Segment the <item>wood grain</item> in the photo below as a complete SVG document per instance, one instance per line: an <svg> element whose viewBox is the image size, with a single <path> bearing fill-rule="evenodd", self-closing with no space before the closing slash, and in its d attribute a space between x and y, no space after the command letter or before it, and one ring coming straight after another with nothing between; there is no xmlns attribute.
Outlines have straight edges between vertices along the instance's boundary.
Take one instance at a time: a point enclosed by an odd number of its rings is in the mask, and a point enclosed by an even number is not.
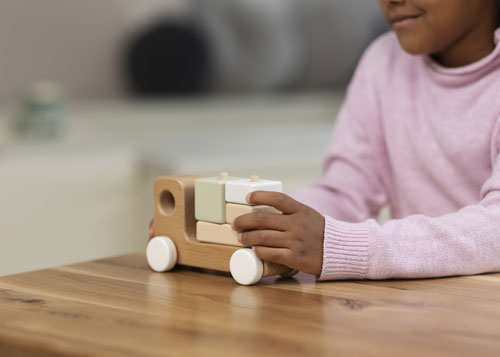
<svg viewBox="0 0 500 357"><path fill-rule="evenodd" d="M167 273L153 273L140 253L15 275L0 278L0 356L151 356L174 355L284 355L288 354L313 356L350 355L408 355L413 356L500 355L500 274L407 281L364 281L318 282L312 276L300 274L290 279L264 278L258 286L238 286L228 274L178 267Z"/></svg>

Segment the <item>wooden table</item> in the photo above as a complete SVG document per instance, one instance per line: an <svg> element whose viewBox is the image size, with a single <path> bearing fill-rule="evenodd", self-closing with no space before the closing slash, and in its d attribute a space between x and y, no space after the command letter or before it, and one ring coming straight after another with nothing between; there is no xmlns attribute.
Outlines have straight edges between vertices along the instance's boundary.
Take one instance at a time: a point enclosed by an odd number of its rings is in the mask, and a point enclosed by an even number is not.
<svg viewBox="0 0 500 357"><path fill-rule="evenodd" d="M93 356L226 355L230 356L292 354L313 356L330 355L468 355L473 356L500 355L500 274L408 281L368 281L316 282L312 276L300 274L293 279L266 278L259 285L248 287L237 285L228 275L178 267L168 273L154 273L148 267L143 253L128 255L4 277L0 278L0 355L53 356Z"/></svg>

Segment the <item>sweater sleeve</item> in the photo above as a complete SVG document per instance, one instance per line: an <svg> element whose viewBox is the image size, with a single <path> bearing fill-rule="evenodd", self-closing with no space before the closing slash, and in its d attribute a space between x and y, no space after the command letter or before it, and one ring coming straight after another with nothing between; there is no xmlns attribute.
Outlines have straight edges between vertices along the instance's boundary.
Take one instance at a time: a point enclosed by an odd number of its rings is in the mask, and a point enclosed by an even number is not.
<svg viewBox="0 0 500 357"><path fill-rule="evenodd" d="M323 215L327 215L343 221L354 222L359 222L376 216L381 207L386 204L387 199L380 175L379 165L376 160L381 154L381 136L379 126L379 111L377 107L376 90L372 74L381 58L386 57L378 55L383 45L379 39L367 49L360 62L349 86L345 100L339 114L327 152L324 158L322 179L295 193L293 197L299 201L313 208Z"/></svg>
<svg viewBox="0 0 500 357"><path fill-rule="evenodd" d="M433 218L422 215L414 215L401 219L389 221L382 225L371 219L358 223L348 223L326 216L323 264L320 280L348 279L426 278L459 275L469 275L500 271L500 156L498 152L492 160L492 176L483 184L479 203L467 206L456 212Z"/></svg>

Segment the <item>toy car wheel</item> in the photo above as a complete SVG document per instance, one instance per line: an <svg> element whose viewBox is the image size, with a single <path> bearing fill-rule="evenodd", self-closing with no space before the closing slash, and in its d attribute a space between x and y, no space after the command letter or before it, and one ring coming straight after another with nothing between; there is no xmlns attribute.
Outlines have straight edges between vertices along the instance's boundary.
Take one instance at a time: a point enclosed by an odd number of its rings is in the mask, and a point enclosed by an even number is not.
<svg viewBox="0 0 500 357"><path fill-rule="evenodd" d="M292 277L297 274L299 273L299 271L295 269L294 269L287 272L279 275L283 278L287 278Z"/></svg>
<svg viewBox="0 0 500 357"><path fill-rule="evenodd" d="M235 281L242 285L251 285L256 283L262 278L263 270L263 264L262 260L257 257L255 253L252 249L239 249L231 255L230 264L230 271Z"/></svg>
<svg viewBox="0 0 500 357"><path fill-rule="evenodd" d="M153 238L148 242L146 250L146 254L148 263L152 270L159 272L163 272L171 270L175 266L177 259L177 251L175 245L169 237L163 236Z"/></svg>

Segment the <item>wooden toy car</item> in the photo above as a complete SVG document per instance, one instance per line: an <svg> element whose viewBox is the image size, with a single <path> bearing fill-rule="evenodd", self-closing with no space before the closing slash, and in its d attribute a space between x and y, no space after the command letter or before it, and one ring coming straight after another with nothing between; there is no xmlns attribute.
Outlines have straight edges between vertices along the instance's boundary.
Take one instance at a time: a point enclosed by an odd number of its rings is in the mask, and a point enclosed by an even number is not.
<svg viewBox="0 0 500 357"><path fill-rule="evenodd" d="M146 252L148 262L153 271L164 272L170 270L177 264L226 272L230 272L235 280L242 285L250 285L259 281L262 277L275 275L290 276L297 272L285 266L264 261L258 258L252 249L228 245L201 242L196 239L196 221L194 211L194 201L195 181L199 176L170 176L157 178L154 184L155 237L148 241Z"/></svg>

